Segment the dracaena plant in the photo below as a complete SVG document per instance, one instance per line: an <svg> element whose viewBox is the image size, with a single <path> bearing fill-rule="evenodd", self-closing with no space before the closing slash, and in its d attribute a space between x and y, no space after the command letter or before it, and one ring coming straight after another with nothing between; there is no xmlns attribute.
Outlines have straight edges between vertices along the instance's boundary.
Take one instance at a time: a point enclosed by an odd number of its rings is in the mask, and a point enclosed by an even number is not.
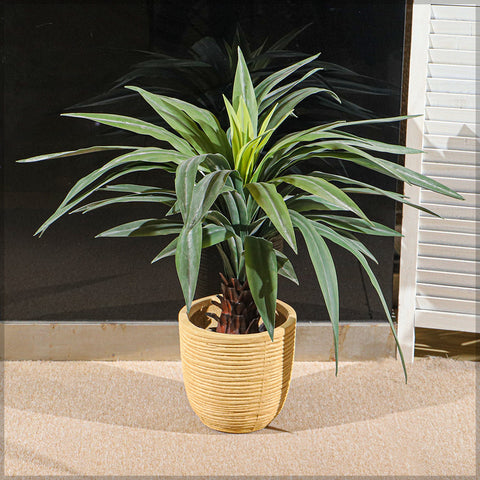
<svg viewBox="0 0 480 480"><path fill-rule="evenodd" d="M397 232L368 218L349 194L366 194L382 196L409 204L407 197L351 178L327 173L320 169L325 159L352 163L429 190L457 198L458 194L438 182L378 156L383 153L413 153L419 151L359 137L345 131L343 127L361 123L379 123L401 120L405 117L330 123L291 133L273 142L271 136L306 96L321 94L337 98L333 92L318 88L301 89L295 97L288 95L292 85L283 81L314 58L304 60L276 72L254 85L239 48L232 98L223 98L228 114L228 124L222 126L211 112L175 98L154 94L137 87L127 87L141 96L168 125L169 130L131 117L108 114L73 113L66 116L84 118L154 138L162 143L159 147L99 146L35 157L23 161L37 161L105 150L124 149L129 150L78 181L69 192L58 208L37 231L40 236L54 222L68 212L87 212L114 204L133 202L151 202L171 207L164 218L139 219L99 233L99 237L174 235L171 241L152 261L174 255L179 280L188 310L194 298L202 249L215 246L223 262L220 302L217 331L228 333L253 333L265 328L273 340L278 274L298 283L289 255L297 253L296 231L303 236L333 328L337 372L338 362L339 297L336 272L328 241L349 251L360 263L378 294L398 345L396 334L388 306L368 261L376 261L371 252L356 238L356 234L396 236ZM116 182L123 177L134 172L150 172L163 169L174 176L175 189ZM315 160L320 168L306 174L293 173L291 168L307 160ZM88 203L83 202L98 190L120 195ZM282 238L292 250L282 250L274 239Z"/></svg>

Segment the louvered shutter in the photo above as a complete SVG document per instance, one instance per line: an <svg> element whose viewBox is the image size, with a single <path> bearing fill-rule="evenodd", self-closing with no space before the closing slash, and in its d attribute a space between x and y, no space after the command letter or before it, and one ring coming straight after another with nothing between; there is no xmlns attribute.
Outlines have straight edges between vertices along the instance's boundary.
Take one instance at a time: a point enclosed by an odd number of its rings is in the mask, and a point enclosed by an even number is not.
<svg viewBox="0 0 480 480"><path fill-rule="evenodd" d="M477 28L480 10L479 5L439 1L429 2L414 0L413 9L409 88L408 114L425 114L407 122L407 145L424 150L422 155L406 155L405 165L445 184L462 194L466 201L461 201L409 186L405 186L405 195L445 218L441 219L408 207L403 210L403 234L400 264L400 284L398 321L400 342L406 357L414 361L414 326L473 332L480 332L476 316L480 306L477 281L480 262L480 253L478 233L479 221L479 173L477 155L480 149L479 139L476 133L479 110L476 56Z"/></svg>

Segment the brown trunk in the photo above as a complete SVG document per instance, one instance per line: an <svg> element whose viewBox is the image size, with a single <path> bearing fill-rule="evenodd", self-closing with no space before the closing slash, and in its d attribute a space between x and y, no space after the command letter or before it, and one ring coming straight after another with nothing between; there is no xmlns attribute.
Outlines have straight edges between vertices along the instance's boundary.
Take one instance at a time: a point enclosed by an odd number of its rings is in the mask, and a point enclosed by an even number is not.
<svg viewBox="0 0 480 480"><path fill-rule="evenodd" d="M221 279L221 288L222 294L218 296L220 302L212 302L220 308L221 312L220 316L214 313L207 313L207 315L217 320L218 324L215 331L221 333L238 334L255 333L264 330L263 325L259 325L260 316L255 304L247 281L242 284L237 278L232 278L228 279L220 273Z"/></svg>

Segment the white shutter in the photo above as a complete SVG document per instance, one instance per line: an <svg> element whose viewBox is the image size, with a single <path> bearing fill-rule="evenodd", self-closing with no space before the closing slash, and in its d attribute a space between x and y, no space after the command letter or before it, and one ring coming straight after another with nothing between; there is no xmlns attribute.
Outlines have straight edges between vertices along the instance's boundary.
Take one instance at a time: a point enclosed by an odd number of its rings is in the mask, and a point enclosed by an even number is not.
<svg viewBox="0 0 480 480"><path fill-rule="evenodd" d="M479 187L480 172L477 155L480 150L480 143L477 131L480 105L478 92L479 80L476 75L476 44L479 40L480 7L477 3L414 0L413 10L408 109L409 114L424 114L407 122L407 145L425 151L420 155L407 155L405 161L407 167L427 175L461 193L466 201L457 200L415 187L405 186L405 194L415 201L445 218L441 219L408 207L404 207L400 264L399 307L398 317L399 339L406 358L413 362L415 326L474 332L480 332L477 315L480 310L478 275L480 266L479 211L480 192Z"/></svg>

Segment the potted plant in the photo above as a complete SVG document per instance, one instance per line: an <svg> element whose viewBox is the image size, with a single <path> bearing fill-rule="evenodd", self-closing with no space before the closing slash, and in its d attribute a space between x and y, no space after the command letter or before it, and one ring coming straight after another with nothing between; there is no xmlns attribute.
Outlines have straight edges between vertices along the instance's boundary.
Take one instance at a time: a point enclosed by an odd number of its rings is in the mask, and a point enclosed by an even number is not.
<svg viewBox="0 0 480 480"><path fill-rule="evenodd" d="M348 125L397 121L407 117L327 123L272 139L275 132L301 101L311 95L324 94L337 98L333 92L319 87L298 88L301 82L283 82L295 71L316 59L316 55L275 72L254 86L242 53L238 48L238 59L231 100L223 97L229 120L226 130L211 112L175 98L154 94L137 87L125 87L138 93L171 128L167 129L135 118L109 114L72 113L67 116L84 118L154 138L169 147L98 146L34 157L21 162L32 162L105 150L128 150L77 182L57 209L35 233L41 235L54 222L68 212L87 212L113 204L133 202L150 202L169 205L170 209L164 218L143 219L121 225L100 233L99 237L174 235L173 239L152 261L173 255L186 306L178 314L184 382L191 406L206 425L225 432L247 432L263 428L280 412L288 390L293 359L296 315L293 309L277 299L277 275L298 282L289 256L297 251L295 230L303 236L333 326L336 372L338 368L339 299L335 268L327 241L345 248L360 262L378 294L398 346L394 325L379 285L367 260L375 258L354 234L396 236L397 232L369 219L350 197L351 193L380 195L414 206L403 195L318 169L307 174L295 173L294 166L314 158L321 167L324 160L350 162L426 189L456 198L462 198L446 186L402 166L379 157L377 153L416 153L420 151L359 137L343 130ZM216 247L225 268L221 276L221 294L194 301L202 248ZM174 175L175 189L115 182L128 174L161 169ZM99 190L121 194L84 204L86 199ZM402 352L399 347L404 373L407 378ZM279 239L290 247L284 250Z"/></svg>

